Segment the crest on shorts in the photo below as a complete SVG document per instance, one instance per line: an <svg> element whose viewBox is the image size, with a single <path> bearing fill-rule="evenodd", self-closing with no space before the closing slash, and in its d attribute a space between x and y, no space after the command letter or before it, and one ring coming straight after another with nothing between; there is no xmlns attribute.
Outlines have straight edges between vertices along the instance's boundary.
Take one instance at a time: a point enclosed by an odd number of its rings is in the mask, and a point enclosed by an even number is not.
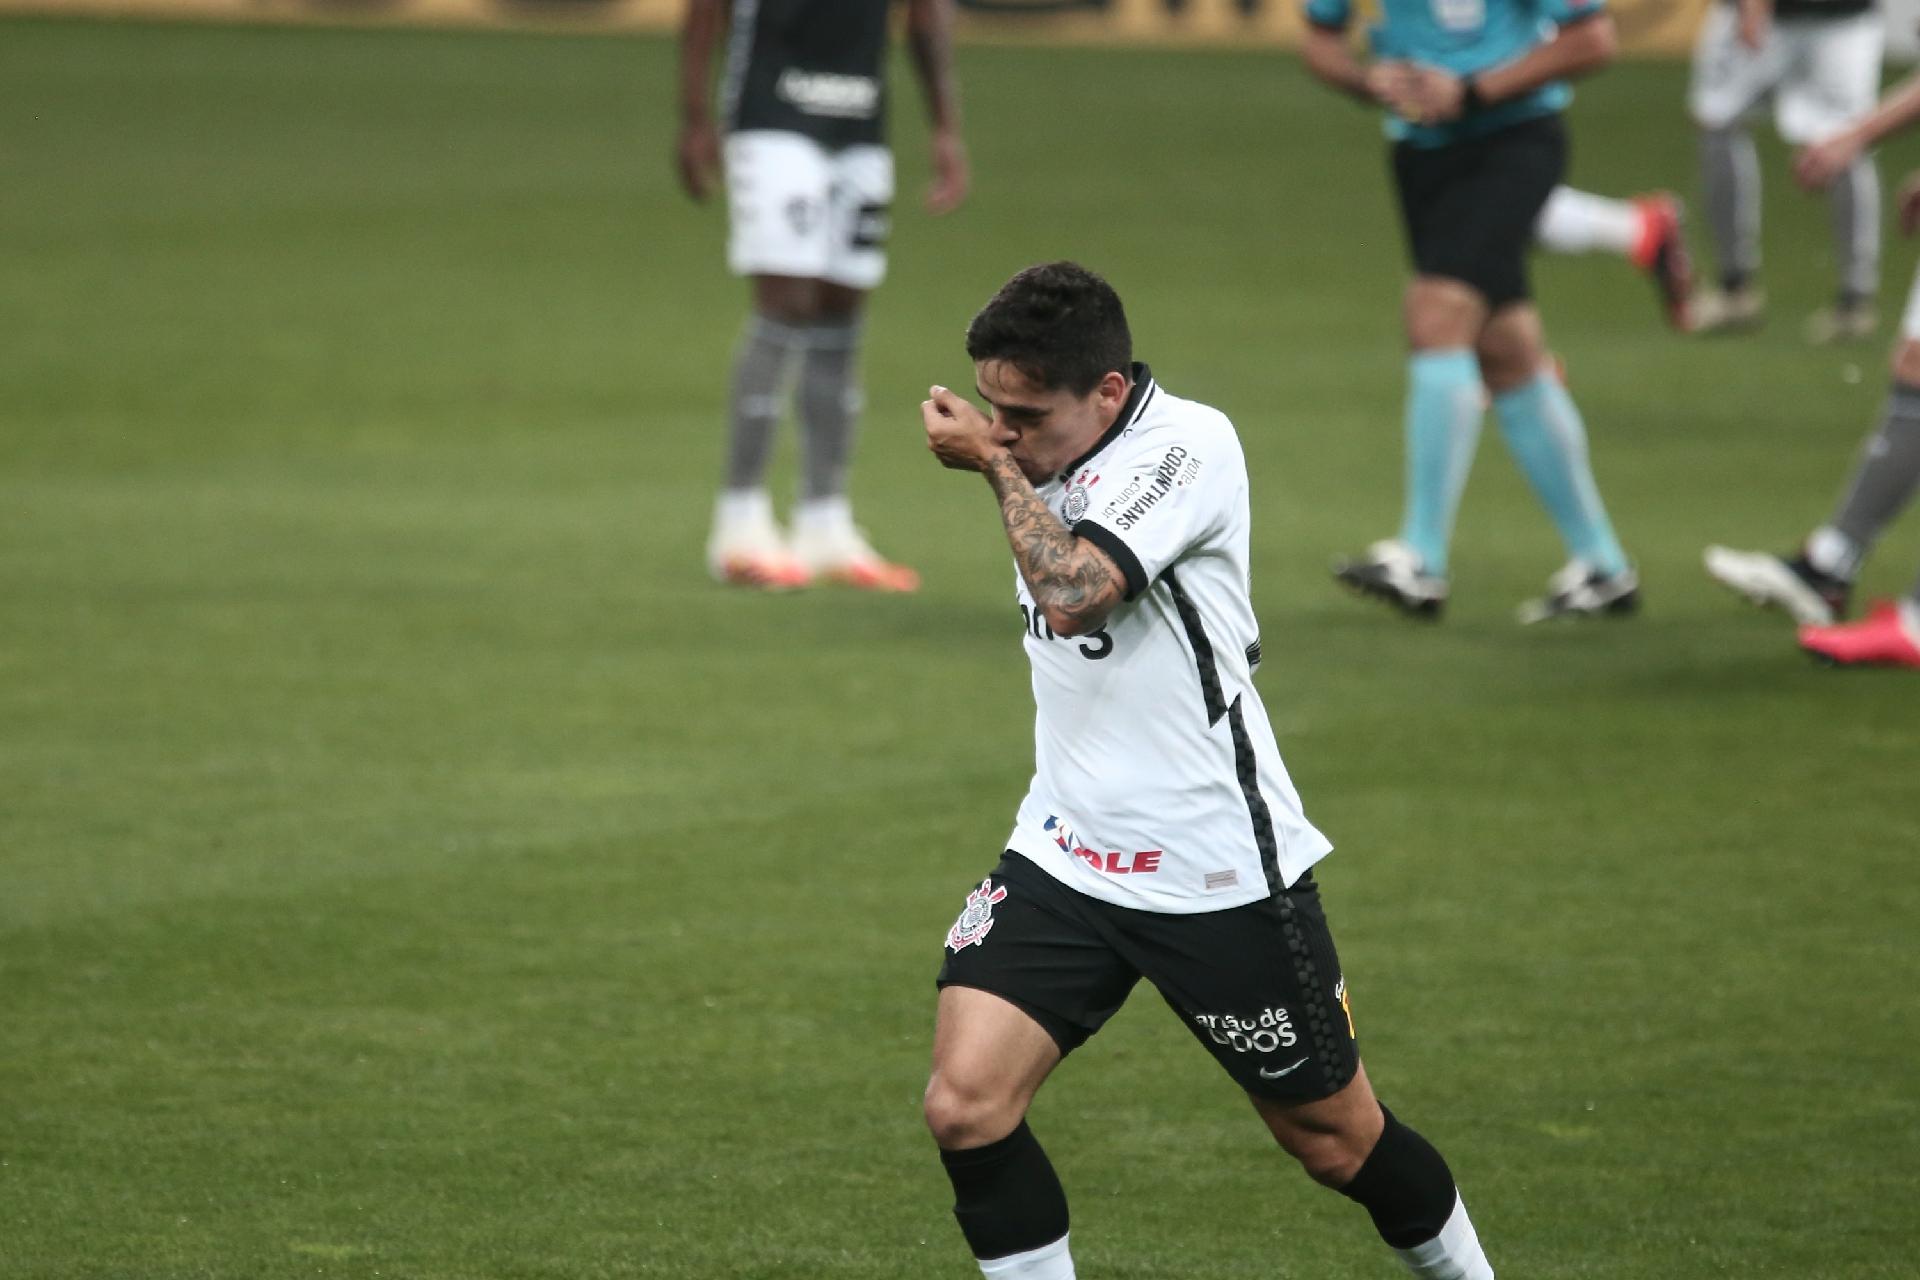
<svg viewBox="0 0 1920 1280"><path fill-rule="evenodd" d="M968 894L966 905L947 935L946 944L948 949L957 952L968 946L982 943L993 926L992 907L1007 897L1008 891L1003 887L995 887L988 877L979 887Z"/></svg>
<svg viewBox="0 0 1920 1280"><path fill-rule="evenodd" d="M1090 504L1090 495L1086 486L1076 483L1068 488L1065 493L1062 512L1064 521L1070 524L1077 523L1086 513Z"/></svg>

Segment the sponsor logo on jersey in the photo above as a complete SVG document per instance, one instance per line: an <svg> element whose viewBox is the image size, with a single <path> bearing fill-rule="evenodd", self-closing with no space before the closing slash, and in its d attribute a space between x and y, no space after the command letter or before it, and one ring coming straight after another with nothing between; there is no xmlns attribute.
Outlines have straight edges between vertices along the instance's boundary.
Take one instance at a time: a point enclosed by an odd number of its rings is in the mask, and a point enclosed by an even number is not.
<svg viewBox="0 0 1920 1280"><path fill-rule="evenodd" d="M876 114L880 97L880 83L873 77L789 68L780 74L775 91L779 98L806 114L838 118L861 119L871 118Z"/></svg>
<svg viewBox="0 0 1920 1280"><path fill-rule="evenodd" d="M1292 1025L1288 1010L1283 1007L1269 1007L1255 1017L1243 1019L1234 1015L1193 1014L1194 1023L1214 1043L1237 1053L1268 1053L1297 1044L1299 1036Z"/></svg>
<svg viewBox="0 0 1920 1280"><path fill-rule="evenodd" d="M1202 463L1183 446L1174 444L1154 467L1136 474L1102 511L1102 518L1111 522L1116 530L1123 532L1130 530L1157 504L1176 488L1185 488L1195 482Z"/></svg>
<svg viewBox="0 0 1920 1280"><path fill-rule="evenodd" d="M1007 888L994 886L989 877L968 894L965 907L947 935L946 947L956 953L968 946L982 943L993 927L992 907L1008 897Z"/></svg>
<svg viewBox="0 0 1920 1280"><path fill-rule="evenodd" d="M1061 850L1085 862L1095 870L1107 874L1150 874L1158 871L1164 851L1159 849L1128 852L1120 851L1101 852L1085 847L1069 825L1056 815L1050 815L1042 827Z"/></svg>

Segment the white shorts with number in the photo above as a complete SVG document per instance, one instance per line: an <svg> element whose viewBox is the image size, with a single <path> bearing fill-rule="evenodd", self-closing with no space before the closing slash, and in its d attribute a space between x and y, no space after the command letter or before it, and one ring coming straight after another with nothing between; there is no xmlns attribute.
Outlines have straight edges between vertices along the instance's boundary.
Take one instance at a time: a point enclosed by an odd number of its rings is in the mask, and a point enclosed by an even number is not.
<svg viewBox="0 0 1920 1280"><path fill-rule="evenodd" d="M885 275L885 250L894 185L893 159L886 146L860 145L830 150L800 133L750 129L729 135L725 151L730 220L729 267L735 275L774 275L818 279L866 291L877 286Z"/></svg>
<svg viewBox="0 0 1920 1280"><path fill-rule="evenodd" d="M1751 50L1739 39L1736 6L1716 0L1711 4L1694 50L1689 106L1696 121L1705 128L1726 128L1754 109L1769 95L1773 96L1775 120L1780 135L1792 145L1804 145L1828 137L1871 108L1878 97L1884 30L1879 14L1871 12L1841 19L1792 18L1774 21L1761 49Z"/></svg>

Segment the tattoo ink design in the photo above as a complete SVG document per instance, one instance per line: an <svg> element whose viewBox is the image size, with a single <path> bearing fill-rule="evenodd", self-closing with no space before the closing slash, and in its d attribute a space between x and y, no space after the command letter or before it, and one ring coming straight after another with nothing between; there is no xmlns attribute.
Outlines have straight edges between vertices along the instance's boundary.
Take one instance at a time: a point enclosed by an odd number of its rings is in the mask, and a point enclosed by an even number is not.
<svg viewBox="0 0 1920 1280"><path fill-rule="evenodd" d="M1003 522L1017 563L1037 606L1046 613L1059 615L1070 622L1069 634L1097 628L1124 595L1124 583L1109 559L1086 541L1075 536L1046 505L1009 455L1001 454L984 471L1001 505Z"/></svg>

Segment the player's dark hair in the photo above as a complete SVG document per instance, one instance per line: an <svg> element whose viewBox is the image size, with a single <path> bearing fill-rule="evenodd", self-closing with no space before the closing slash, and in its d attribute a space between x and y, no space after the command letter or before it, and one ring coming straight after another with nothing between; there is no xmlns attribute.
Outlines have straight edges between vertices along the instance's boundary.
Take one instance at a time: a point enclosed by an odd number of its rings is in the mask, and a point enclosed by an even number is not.
<svg viewBox="0 0 1920 1280"><path fill-rule="evenodd" d="M1011 278L970 322L966 337L967 354L975 361L1004 360L1044 390L1064 389L1079 397L1091 393L1109 371L1128 376L1132 361L1131 337L1121 300L1101 276L1075 263L1062 261L1028 267Z"/></svg>

